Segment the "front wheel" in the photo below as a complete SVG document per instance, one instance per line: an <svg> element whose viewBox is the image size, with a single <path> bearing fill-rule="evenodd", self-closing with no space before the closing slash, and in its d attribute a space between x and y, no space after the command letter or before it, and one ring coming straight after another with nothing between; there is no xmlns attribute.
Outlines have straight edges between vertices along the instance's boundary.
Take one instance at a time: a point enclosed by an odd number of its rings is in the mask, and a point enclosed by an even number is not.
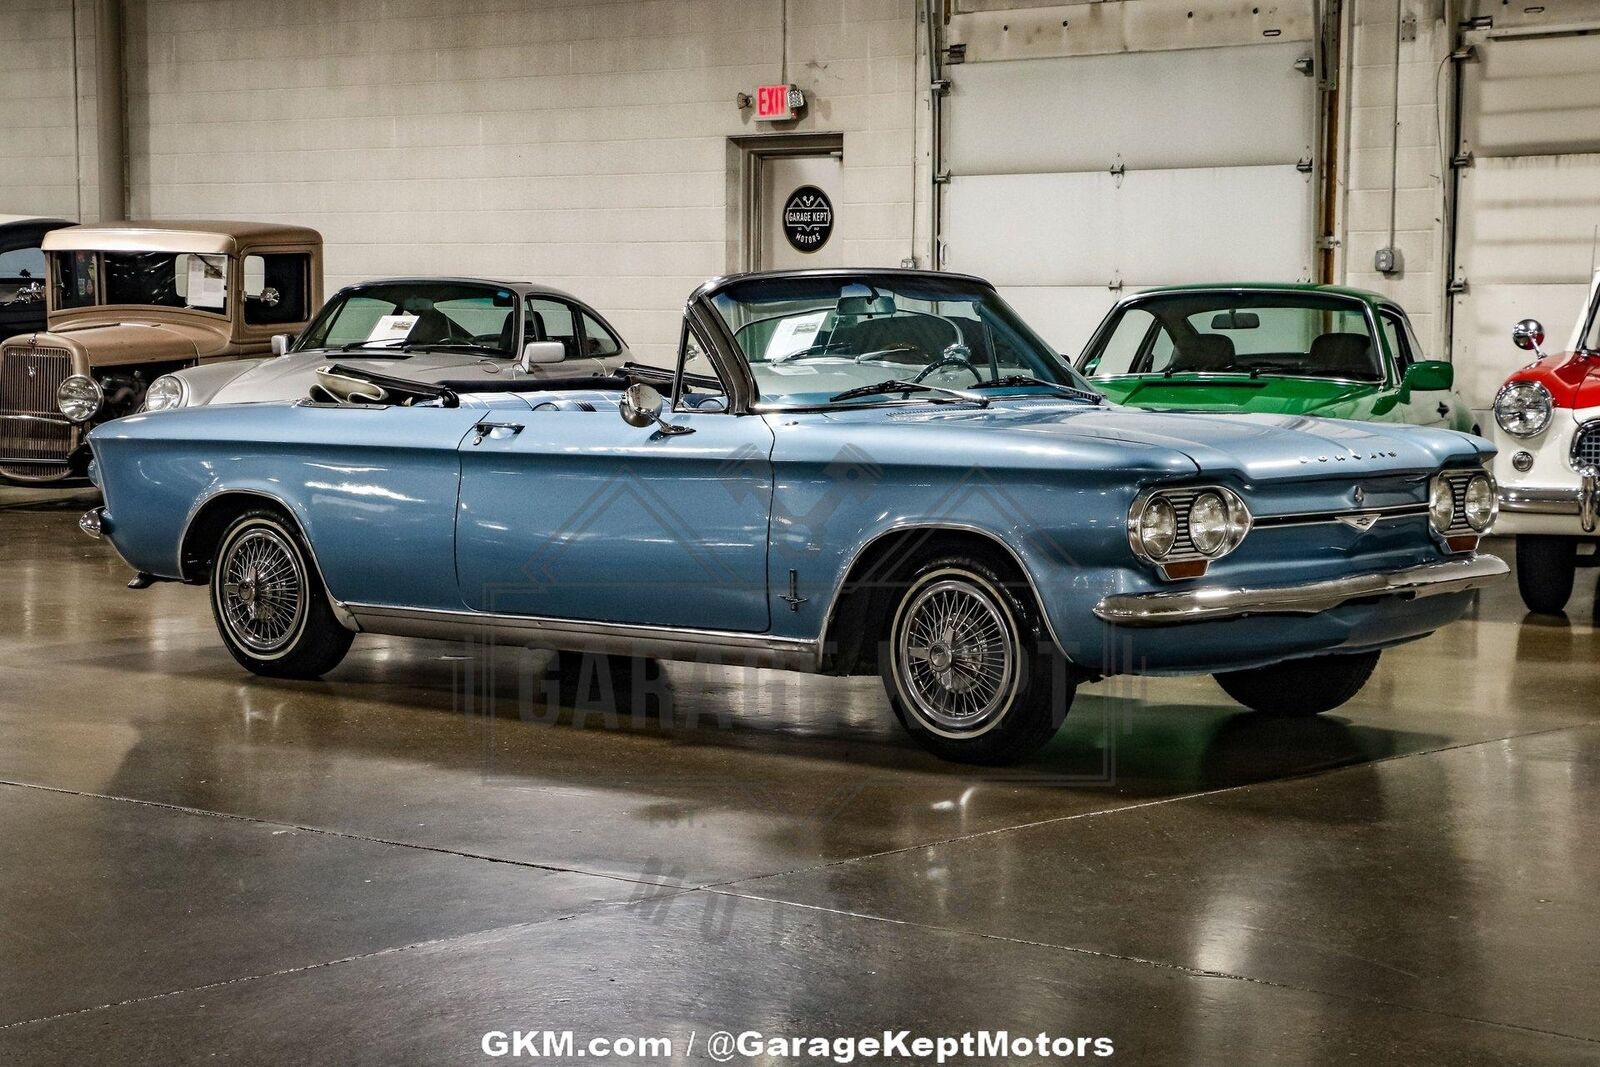
<svg viewBox="0 0 1600 1067"><path fill-rule="evenodd" d="M224 532L212 568L210 585L213 613L220 636L235 660L246 669L263 676L302 679L318 678L339 664L351 645L353 634L336 620L308 551L295 528L275 510L262 508L241 514Z"/></svg>
<svg viewBox="0 0 1600 1067"><path fill-rule="evenodd" d="M1543 535L1521 535L1516 538L1516 567L1519 592L1526 607L1536 614L1559 614L1564 610L1574 587L1577 558L1577 543L1573 537Z"/></svg>
<svg viewBox="0 0 1600 1067"><path fill-rule="evenodd" d="M1075 682L1040 621L1030 588L992 562L976 554L954 553L921 565L895 602L878 662L885 687L898 719L921 745L942 758L959 762L994 765L1018 762L1045 744L1058 730L1075 694Z"/></svg>
<svg viewBox="0 0 1600 1067"><path fill-rule="evenodd" d="M1333 710L1353 698L1370 678L1380 660L1381 650L1362 653L1324 655L1292 660L1264 667L1214 674L1214 679L1230 697L1252 710L1276 715L1309 716Z"/></svg>

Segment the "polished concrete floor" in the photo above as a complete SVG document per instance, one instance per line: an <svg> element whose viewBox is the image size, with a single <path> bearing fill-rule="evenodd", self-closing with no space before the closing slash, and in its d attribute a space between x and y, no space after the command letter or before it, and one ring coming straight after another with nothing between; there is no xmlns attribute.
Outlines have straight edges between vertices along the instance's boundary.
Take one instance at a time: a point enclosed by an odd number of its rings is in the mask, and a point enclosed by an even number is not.
<svg viewBox="0 0 1600 1067"><path fill-rule="evenodd" d="M703 1062L711 1031L833 1037L901 1028L932 1036L981 1029L1113 1038L1116 1064L1600 1064L1600 652L1591 575L1563 619L1526 617L1509 583L1486 595L1474 619L1386 656L1372 684L1344 710L1310 722L1244 714L1207 679L1106 683L1082 689L1068 726L1039 759L1000 773L945 765L918 751L893 724L877 683L651 663L552 683L544 654L382 638L359 638L350 659L323 683L272 683L241 674L217 642L201 591L169 586L126 592L124 566L74 527L83 498L0 492L0 1064L479 1063L485 1030L545 1029L700 1041L680 1062Z"/></svg>

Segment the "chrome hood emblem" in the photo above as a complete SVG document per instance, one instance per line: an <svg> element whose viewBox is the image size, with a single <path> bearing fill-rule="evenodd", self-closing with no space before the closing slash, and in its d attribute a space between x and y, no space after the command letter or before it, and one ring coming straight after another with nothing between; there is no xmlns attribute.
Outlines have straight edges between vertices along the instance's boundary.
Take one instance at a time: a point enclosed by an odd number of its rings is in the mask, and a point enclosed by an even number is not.
<svg viewBox="0 0 1600 1067"><path fill-rule="evenodd" d="M1379 517L1378 513L1370 512L1366 513L1338 516L1338 521L1361 532L1369 531L1377 521Z"/></svg>

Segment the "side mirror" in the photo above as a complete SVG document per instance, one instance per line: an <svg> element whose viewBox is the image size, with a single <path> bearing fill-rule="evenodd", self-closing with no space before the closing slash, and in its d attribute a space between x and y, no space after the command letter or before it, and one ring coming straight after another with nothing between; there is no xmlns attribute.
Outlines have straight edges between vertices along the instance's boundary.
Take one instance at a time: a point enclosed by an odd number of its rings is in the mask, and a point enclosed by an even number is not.
<svg viewBox="0 0 1600 1067"><path fill-rule="evenodd" d="M619 405L619 412L624 422L633 427L641 428L659 423L661 414L665 403L664 397L654 388L642 383L635 383L624 390Z"/></svg>
<svg viewBox="0 0 1600 1067"><path fill-rule="evenodd" d="M1407 370L1403 379L1403 386L1414 391L1445 391L1454 387L1454 369L1452 363L1435 360L1425 360L1413 363Z"/></svg>
<svg viewBox="0 0 1600 1067"><path fill-rule="evenodd" d="M1537 320L1529 318L1520 321L1512 328L1512 341L1520 349L1533 352L1537 355L1543 356L1540 346L1545 338L1545 333L1542 324Z"/></svg>
<svg viewBox="0 0 1600 1067"><path fill-rule="evenodd" d="M288 334L277 334L272 336L271 341L271 351L273 356L281 356L286 354L294 339L294 335Z"/></svg>
<svg viewBox="0 0 1600 1067"><path fill-rule="evenodd" d="M545 365L563 362L566 357L566 349L564 343L557 341L533 341L525 344L520 361L520 369L527 370L536 365Z"/></svg>
<svg viewBox="0 0 1600 1067"><path fill-rule="evenodd" d="M694 432L690 427L673 425L662 420L661 415L665 405L665 399L655 388L643 383L635 383L625 389L619 401L619 413L624 422L636 428L655 426L658 433L669 436Z"/></svg>

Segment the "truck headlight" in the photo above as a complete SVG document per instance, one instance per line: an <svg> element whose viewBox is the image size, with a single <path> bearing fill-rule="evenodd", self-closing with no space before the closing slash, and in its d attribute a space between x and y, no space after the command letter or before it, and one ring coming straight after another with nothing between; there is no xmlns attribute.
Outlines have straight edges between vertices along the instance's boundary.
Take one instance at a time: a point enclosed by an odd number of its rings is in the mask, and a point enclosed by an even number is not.
<svg viewBox="0 0 1600 1067"><path fill-rule="evenodd" d="M89 377L75 374L64 379L58 388L57 395L58 407L62 414L75 423L86 423L101 409L103 402L103 393L99 384Z"/></svg>
<svg viewBox="0 0 1600 1067"><path fill-rule="evenodd" d="M1536 382L1519 381L1506 384L1498 392L1494 401L1494 411L1497 424L1503 431L1518 437L1532 437L1542 432L1550 422L1553 406L1551 395L1543 385Z"/></svg>
<svg viewBox="0 0 1600 1067"><path fill-rule="evenodd" d="M142 410L149 412L161 411L186 406L188 399L188 389L182 379L170 374L160 376L151 383L146 392Z"/></svg>

